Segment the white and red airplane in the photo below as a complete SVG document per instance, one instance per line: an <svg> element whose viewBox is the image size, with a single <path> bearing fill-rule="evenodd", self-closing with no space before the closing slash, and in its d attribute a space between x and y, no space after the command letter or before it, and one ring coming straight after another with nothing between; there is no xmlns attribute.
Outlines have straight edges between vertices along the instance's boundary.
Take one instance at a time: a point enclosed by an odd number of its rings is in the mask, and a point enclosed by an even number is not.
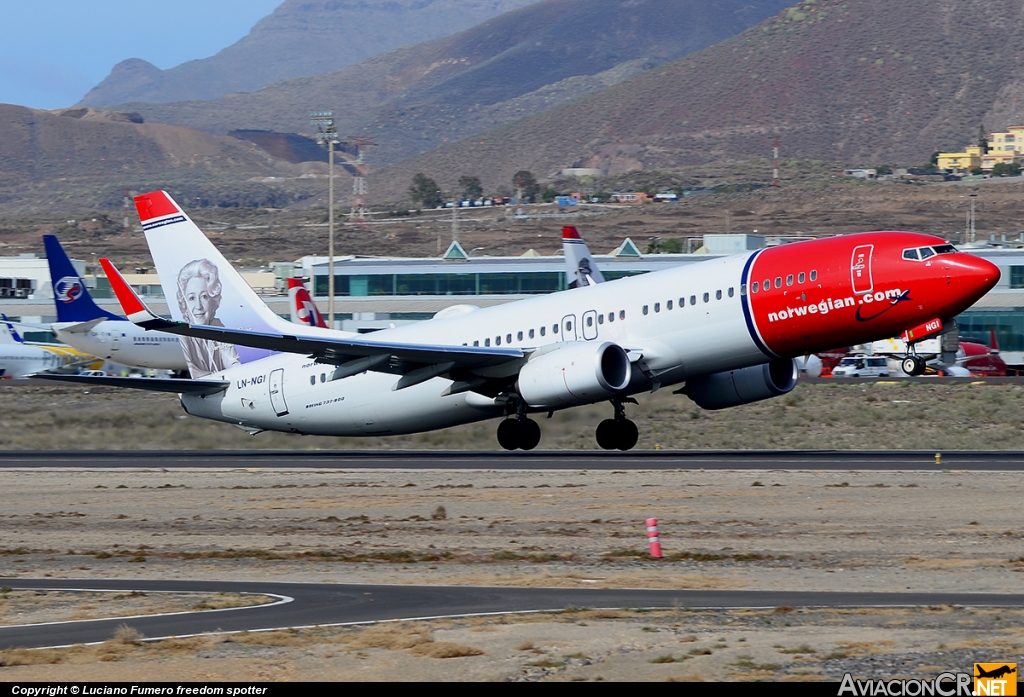
<svg viewBox="0 0 1024 697"><path fill-rule="evenodd" d="M177 392L187 413L234 424L253 433L266 430L329 435L370 435L420 432L499 417L498 441L505 449L533 449L540 441L540 427L528 415L609 400L615 415L597 426L596 439L601 448L628 450L636 444L639 432L624 410L632 395L682 383L682 392L704 409L720 409L787 394L798 381L794 358L839 345L851 345L897 335L930 320L951 318L970 307L998 282L999 270L990 262L961 252L935 236L906 232L873 232L796 243L531 298L486 309L473 309L360 337L291 323L272 313L167 193L158 190L134 199L174 320L164 320L147 308L107 259L101 261L128 318L142 327L182 335L193 380L139 380L97 377L87 381ZM930 250L928 261L920 261L921 249Z"/></svg>
<svg viewBox="0 0 1024 697"><path fill-rule="evenodd" d="M287 285L291 315L291 321L297 324L327 329L327 324L301 279L295 278L288 278Z"/></svg>
<svg viewBox="0 0 1024 697"><path fill-rule="evenodd" d="M569 289L584 286L595 285L606 281L603 276L584 241L575 226L563 226L562 231L563 252L565 259L568 284Z"/></svg>

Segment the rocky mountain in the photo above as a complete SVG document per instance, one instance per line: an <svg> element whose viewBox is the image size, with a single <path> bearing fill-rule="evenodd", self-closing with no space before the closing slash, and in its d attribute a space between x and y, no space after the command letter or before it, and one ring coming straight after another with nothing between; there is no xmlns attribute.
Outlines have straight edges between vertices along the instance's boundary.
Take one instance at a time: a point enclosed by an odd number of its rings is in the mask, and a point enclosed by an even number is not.
<svg viewBox="0 0 1024 697"><path fill-rule="evenodd" d="M448 187L461 173L481 176L487 185L507 184L513 172L526 168L546 177L566 166L602 167L617 172L671 168L698 163L769 157L775 135L780 137L783 156L864 165L886 162L910 165L926 162L935 150L960 148L976 140L980 126L991 131L1024 121L1024 55L1018 49L1024 39L1024 2L992 3L982 0L807 0L739 35L710 48L568 104L433 151L381 174L376 189L398 195L413 172L426 172Z"/></svg>
<svg viewBox="0 0 1024 697"><path fill-rule="evenodd" d="M128 59L113 67L111 74L81 99L80 106L102 107L129 101L162 102L215 98L231 92L249 92L282 80L334 71L389 50L452 34L490 18L537 1L533 0L285 0L274 12L256 24L247 36L211 57L190 61L164 71L139 58Z"/></svg>
<svg viewBox="0 0 1024 697"><path fill-rule="evenodd" d="M372 163L394 162L442 144L538 112L598 90L721 41L782 10L791 0L584 0L546 0L487 21L459 34L387 53L334 73L281 82L249 94L231 94L214 100L152 104L131 101L116 108L141 112L148 121L177 124L221 134L236 129L308 132L308 111L312 108L334 108L339 133L372 136L381 145L370 154Z"/></svg>
<svg viewBox="0 0 1024 697"><path fill-rule="evenodd" d="M65 203L94 209L119 206L125 187L141 190L185 182L176 192L205 205L283 205L306 196L305 192L282 192L279 180L312 189L322 186L315 179L302 178L303 174L323 173L325 166L319 163L294 164L274 157L250 142L165 124L145 123L137 113L111 112L78 107L53 112L0 104L0 212ZM277 193L267 191L277 186Z"/></svg>

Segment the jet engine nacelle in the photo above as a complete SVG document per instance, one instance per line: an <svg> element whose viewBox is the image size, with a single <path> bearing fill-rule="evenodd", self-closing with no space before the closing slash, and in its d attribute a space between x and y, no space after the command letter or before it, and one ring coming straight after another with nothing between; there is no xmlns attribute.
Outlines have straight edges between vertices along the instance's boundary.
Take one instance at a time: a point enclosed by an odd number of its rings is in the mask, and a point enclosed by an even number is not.
<svg viewBox="0 0 1024 697"><path fill-rule="evenodd" d="M798 375L798 369L795 361L791 359L778 359L768 363L737 370L722 372L698 377L687 381L685 392L698 406L711 411L750 403L786 394L796 386Z"/></svg>
<svg viewBox="0 0 1024 697"><path fill-rule="evenodd" d="M625 350L616 344L609 342L598 344L594 342L568 342L556 345L552 350L533 356L520 371L517 384L518 393L530 407L551 408L592 403L622 391L628 386L631 376L631 365Z"/></svg>

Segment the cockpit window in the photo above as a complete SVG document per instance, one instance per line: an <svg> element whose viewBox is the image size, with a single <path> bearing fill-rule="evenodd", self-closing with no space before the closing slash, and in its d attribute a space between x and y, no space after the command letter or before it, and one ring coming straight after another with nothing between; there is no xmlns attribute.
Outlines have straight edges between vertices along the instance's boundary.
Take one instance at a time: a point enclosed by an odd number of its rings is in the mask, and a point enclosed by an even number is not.
<svg viewBox="0 0 1024 697"><path fill-rule="evenodd" d="M941 244L928 247L923 247L915 249L907 249L903 250L903 258L909 260L924 260L929 258L938 254L944 254L957 253L958 251L954 245L950 244Z"/></svg>

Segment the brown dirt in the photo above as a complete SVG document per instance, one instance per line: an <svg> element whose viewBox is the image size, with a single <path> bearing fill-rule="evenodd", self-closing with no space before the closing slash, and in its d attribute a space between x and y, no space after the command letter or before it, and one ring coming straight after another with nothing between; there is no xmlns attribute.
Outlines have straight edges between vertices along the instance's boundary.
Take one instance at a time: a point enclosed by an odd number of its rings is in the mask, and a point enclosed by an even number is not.
<svg viewBox="0 0 1024 697"><path fill-rule="evenodd" d="M935 607L863 614L804 608L782 615L768 611L623 611L613 619L592 611L572 610L558 614L525 615L361 627L249 633L147 642L116 638L99 645L57 650L17 650L0 652L0 678L6 681L171 681L175 682L366 681L752 681L806 681L839 680L845 672L863 677L933 678L945 670L971 671L970 658L979 655L997 660L1012 659L1024 646L1009 626L1024 619L1020 611ZM903 618L899 627L885 626L892 617Z"/></svg>
<svg viewBox="0 0 1024 697"><path fill-rule="evenodd" d="M212 594L202 593L151 593L133 592L117 593L46 590L35 591L11 590L0 586L0 624L6 625L72 621L145 614L187 612L249 606L272 602L272 599L262 596L227 593Z"/></svg>
<svg viewBox="0 0 1024 697"><path fill-rule="evenodd" d="M744 588L815 590L1019 591L1019 478L1014 473L902 472L728 472L442 471L186 470L164 471L143 467L136 470L5 470L5 508L0 533L8 547L0 551L0 577L205 579L602 587ZM838 679L848 670L861 677L933 676L945 669L966 670L974 660L1012 660L1022 647L1021 611L937 607L933 608L695 612L576 609L553 615L512 616L139 642L127 629L106 644L65 650L0 652L0 680L493 680ZM657 515L667 559L656 561L646 555L644 518ZM67 593L31 596L36 619L68 610ZM429 518L443 504L446 518Z"/></svg>

